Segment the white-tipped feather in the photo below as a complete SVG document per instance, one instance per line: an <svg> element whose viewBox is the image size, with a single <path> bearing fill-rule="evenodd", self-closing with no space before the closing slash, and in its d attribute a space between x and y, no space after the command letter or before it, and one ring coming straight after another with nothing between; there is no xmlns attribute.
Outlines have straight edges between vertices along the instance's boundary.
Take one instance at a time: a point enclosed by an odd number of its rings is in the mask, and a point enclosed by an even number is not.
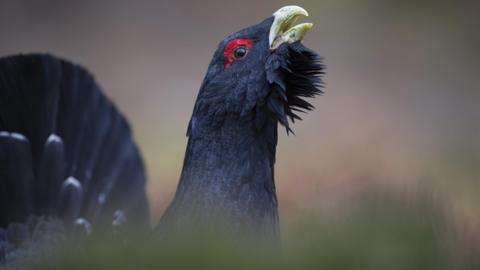
<svg viewBox="0 0 480 270"><path fill-rule="evenodd" d="M28 143L28 139L22 134L14 132L0 131L0 137L9 137L18 140L23 141L27 141Z"/></svg>
<svg viewBox="0 0 480 270"><path fill-rule="evenodd" d="M47 139L47 143L53 143L53 142L57 143L61 143L62 141L62 140L59 136L55 134L51 134Z"/></svg>
<svg viewBox="0 0 480 270"><path fill-rule="evenodd" d="M64 181L63 186L65 188L69 186L73 186L76 189L82 189L82 186L80 182L75 177L71 176Z"/></svg>

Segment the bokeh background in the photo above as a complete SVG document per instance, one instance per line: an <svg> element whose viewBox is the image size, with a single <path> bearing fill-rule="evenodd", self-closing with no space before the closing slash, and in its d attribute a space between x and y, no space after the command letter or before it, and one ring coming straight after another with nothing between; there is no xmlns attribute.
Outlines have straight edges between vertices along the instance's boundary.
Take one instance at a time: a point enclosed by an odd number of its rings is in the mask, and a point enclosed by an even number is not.
<svg viewBox="0 0 480 270"><path fill-rule="evenodd" d="M334 217L371 198L395 198L413 209L419 208L418 202L428 201L434 211L440 212L456 245L464 246L461 252L474 250L480 238L480 67L480 1L429 0L415 1L411 0L211 1L131 1L0 0L0 55L31 52L48 52L87 66L104 90L129 119L146 162L149 177L148 192L152 207L153 222L157 221L173 196L181 169L186 142L186 128L200 84L216 45L228 34L261 21L283 5L292 4L300 5L309 11L310 17L300 20L314 23L314 27L303 42L323 56L328 67L326 94L312 101L317 109L304 117L304 121L294 124L295 136L280 132L276 171L282 225L306 216ZM386 212L394 216L394 210Z"/></svg>

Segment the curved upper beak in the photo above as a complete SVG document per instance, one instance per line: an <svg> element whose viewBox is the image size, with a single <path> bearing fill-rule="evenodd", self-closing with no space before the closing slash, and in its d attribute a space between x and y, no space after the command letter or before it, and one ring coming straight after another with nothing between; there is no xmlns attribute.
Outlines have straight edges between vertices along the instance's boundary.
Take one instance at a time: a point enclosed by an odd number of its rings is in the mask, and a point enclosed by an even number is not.
<svg viewBox="0 0 480 270"><path fill-rule="evenodd" d="M274 20L270 29L269 38L269 42L270 50L274 50L284 43L292 43L296 41L302 40L306 33L313 25L312 23L304 23L291 27L297 20L301 16L309 16L306 10L298 6L286 6L281 8L273 14Z"/></svg>

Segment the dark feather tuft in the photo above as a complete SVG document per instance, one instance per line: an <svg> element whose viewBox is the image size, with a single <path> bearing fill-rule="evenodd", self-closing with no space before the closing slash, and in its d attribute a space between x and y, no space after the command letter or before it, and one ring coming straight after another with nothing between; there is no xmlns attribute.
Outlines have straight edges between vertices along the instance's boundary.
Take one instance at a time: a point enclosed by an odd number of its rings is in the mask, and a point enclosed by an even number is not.
<svg viewBox="0 0 480 270"><path fill-rule="evenodd" d="M304 98L312 98L323 93L322 89L324 84L322 80L325 67L322 63L322 59L318 54L304 46L299 41L291 44L284 44L279 47L276 52L269 57L266 64L267 76L267 80L271 85L272 89L267 102L268 107L277 117L280 123L286 127L287 132L291 132L288 117L292 123L296 120L301 120L300 116L296 113L310 111L315 108L311 103L307 102Z"/></svg>

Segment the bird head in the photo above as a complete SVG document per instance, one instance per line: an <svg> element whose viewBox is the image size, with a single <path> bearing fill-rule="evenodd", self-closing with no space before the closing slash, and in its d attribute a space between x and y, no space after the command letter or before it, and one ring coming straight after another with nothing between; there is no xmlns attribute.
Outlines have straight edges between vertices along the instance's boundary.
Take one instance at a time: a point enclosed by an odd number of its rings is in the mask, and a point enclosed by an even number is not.
<svg viewBox="0 0 480 270"><path fill-rule="evenodd" d="M304 46L301 42L306 33L314 24L308 23L294 24L300 16L308 16L307 11L297 6L286 6L276 11L272 16L257 24L241 30L230 35L220 42L211 62L198 95L192 120L197 117L206 117L218 123L223 121L227 117L242 119L253 119L257 128L261 130L267 119L276 119L290 131L289 120L293 122L297 119L301 119L296 112L310 111L314 107L304 99L321 94L322 80L324 67L318 54Z"/></svg>

